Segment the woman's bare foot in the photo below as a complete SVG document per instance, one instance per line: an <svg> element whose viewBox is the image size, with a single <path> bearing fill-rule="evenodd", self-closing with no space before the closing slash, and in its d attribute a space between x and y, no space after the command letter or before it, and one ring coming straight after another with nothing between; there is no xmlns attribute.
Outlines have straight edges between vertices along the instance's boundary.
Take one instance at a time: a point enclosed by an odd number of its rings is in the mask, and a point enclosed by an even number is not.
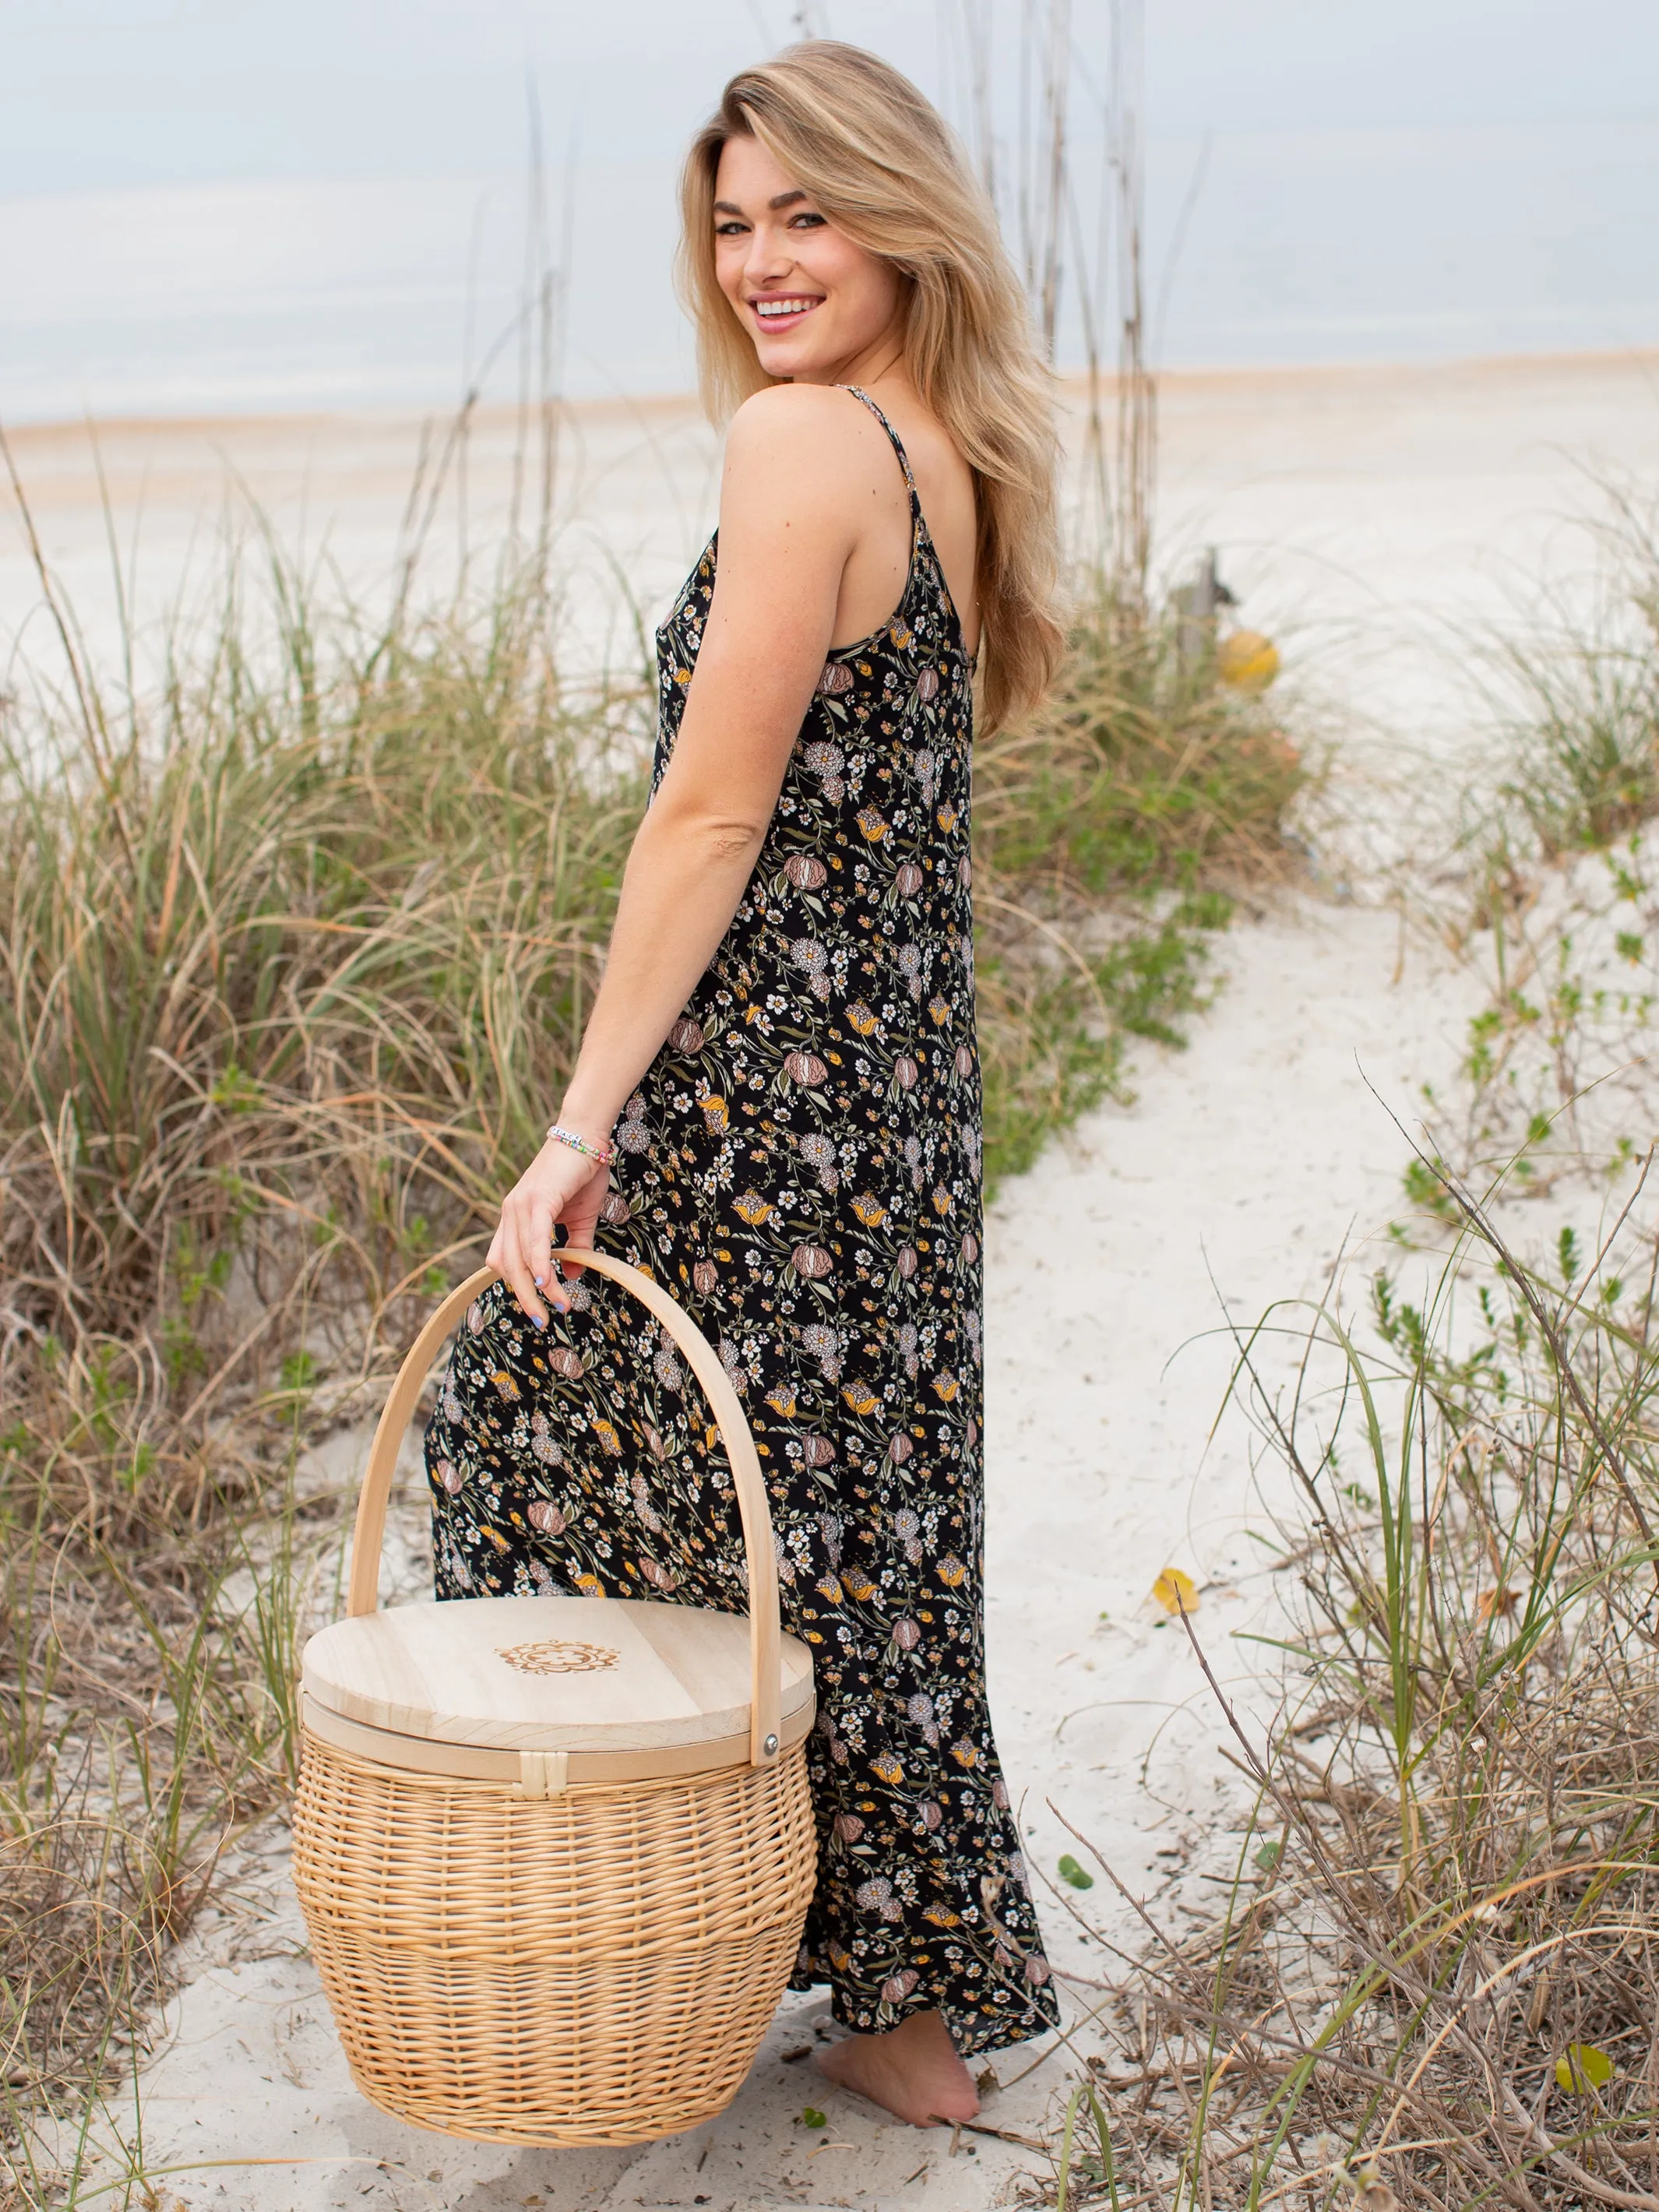
<svg viewBox="0 0 1659 2212"><path fill-rule="evenodd" d="M973 2078L956 2049L942 2015L933 2011L910 2015L894 2029L883 2034L854 2034L817 2052L817 2065L830 2080L870 2100L906 2122L919 2127L972 2120L980 2110Z"/></svg>

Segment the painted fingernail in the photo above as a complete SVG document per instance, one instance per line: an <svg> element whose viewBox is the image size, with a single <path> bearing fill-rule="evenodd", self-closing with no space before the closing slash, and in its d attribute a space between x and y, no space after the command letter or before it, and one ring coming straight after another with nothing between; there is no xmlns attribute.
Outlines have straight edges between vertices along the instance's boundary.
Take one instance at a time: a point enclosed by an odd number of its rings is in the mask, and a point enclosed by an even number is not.
<svg viewBox="0 0 1659 2212"><path fill-rule="evenodd" d="M544 1330L548 1325L546 1315L543 1315L535 1317L534 1326L539 1330Z"/></svg>
<svg viewBox="0 0 1659 2212"><path fill-rule="evenodd" d="M544 1287L546 1279L544 1276L538 1274L532 1279L536 1288L540 1289Z"/></svg>

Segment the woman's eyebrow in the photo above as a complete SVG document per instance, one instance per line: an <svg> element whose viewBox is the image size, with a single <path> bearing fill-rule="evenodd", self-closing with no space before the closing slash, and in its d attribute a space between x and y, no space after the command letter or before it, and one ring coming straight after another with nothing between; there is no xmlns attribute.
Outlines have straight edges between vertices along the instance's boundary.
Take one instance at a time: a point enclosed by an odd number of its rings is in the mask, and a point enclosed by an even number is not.
<svg viewBox="0 0 1659 2212"><path fill-rule="evenodd" d="M768 204L769 210L777 211L806 199L808 196L801 188L793 188L772 198ZM743 218L743 210L735 204L717 199L712 205L714 213Z"/></svg>

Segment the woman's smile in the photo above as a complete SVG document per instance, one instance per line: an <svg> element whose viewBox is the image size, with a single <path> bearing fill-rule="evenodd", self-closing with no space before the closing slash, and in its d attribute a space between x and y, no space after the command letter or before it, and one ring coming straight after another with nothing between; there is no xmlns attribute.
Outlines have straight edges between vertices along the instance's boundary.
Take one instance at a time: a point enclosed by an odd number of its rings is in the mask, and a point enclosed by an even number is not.
<svg viewBox="0 0 1659 2212"><path fill-rule="evenodd" d="M823 295L812 294L790 294L787 295L760 295L750 297L749 304L758 322L769 332L799 325L803 319L822 303Z"/></svg>

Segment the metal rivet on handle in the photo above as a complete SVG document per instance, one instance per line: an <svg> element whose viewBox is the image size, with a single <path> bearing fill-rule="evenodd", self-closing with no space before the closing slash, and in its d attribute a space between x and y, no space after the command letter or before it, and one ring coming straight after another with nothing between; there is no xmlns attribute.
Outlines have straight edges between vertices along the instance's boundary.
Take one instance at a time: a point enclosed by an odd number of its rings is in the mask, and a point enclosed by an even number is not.
<svg viewBox="0 0 1659 2212"><path fill-rule="evenodd" d="M779 1748L779 1737L775 1734L769 1734L763 1741L763 1749L768 1756L775 1754Z"/></svg>

